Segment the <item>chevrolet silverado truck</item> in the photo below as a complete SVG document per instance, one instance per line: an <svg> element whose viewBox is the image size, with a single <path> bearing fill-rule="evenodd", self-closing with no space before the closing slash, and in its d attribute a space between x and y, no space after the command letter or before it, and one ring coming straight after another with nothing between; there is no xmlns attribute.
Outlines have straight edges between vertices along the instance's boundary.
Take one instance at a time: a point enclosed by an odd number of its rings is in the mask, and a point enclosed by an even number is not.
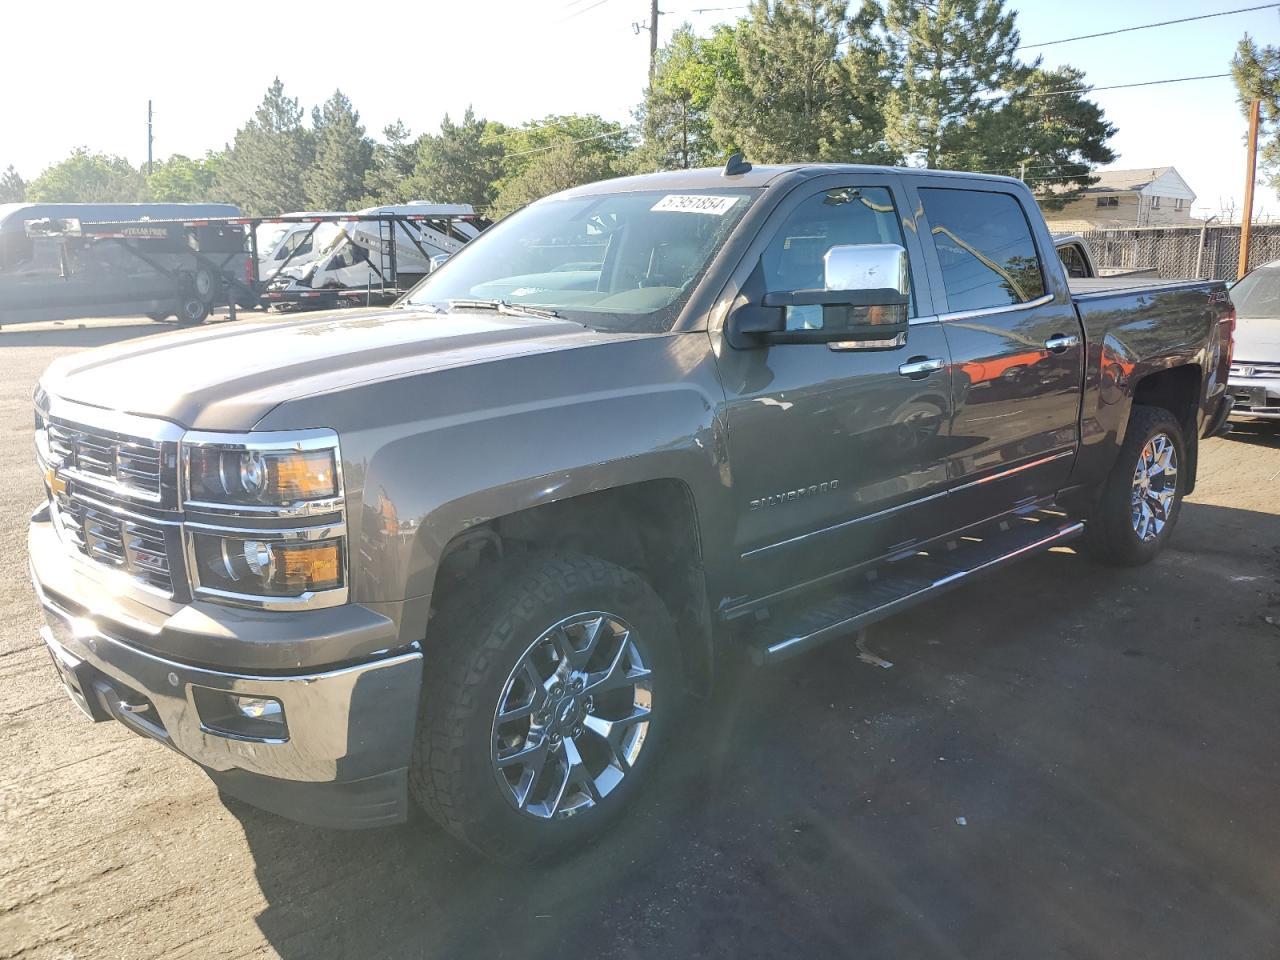
<svg viewBox="0 0 1280 960"><path fill-rule="evenodd" d="M223 793L309 824L352 827L399 823L416 803L456 836L495 857L530 857L572 849L600 835L664 761L684 697L707 690L738 652L769 665L864 627L1010 562L1076 540L1103 562L1142 565L1167 544L1196 475L1198 441L1225 429L1234 312L1221 282L1135 283L1092 279L1073 292L1031 192L1019 181L992 176L842 165L755 166L734 158L725 168L661 173L585 185L539 201L490 228L392 307L288 319L266 317L155 336L56 360L35 389L35 443L48 494L29 526L30 571L47 620L42 636L68 694L93 721L116 721L198 763Z"/></svg>

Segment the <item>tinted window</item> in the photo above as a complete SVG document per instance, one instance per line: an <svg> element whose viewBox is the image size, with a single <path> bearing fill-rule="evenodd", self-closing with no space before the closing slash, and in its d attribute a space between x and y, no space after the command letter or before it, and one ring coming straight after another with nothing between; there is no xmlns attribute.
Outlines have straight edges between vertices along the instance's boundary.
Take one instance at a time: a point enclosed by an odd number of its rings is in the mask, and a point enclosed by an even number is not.
<svg viewBox="0 0 1280 960"><path fill-rule="evenodd" d="M792 211L771 241L762 258L766 291L771 292L824 288L824 257L829 248L836 245L893 243L905 245L890 191L879 187L849 187L819 193L807 199ZM787 310L788 330L821 327L822 310L820 306L792 307Z"/></svg>
<svg viewBox="0 0 1280 960"><path fill-rule="evenodd" d="M949 312L999 307L1035 300L1044 294L1044 280L1028 222L1017 200L1008 194L962 190L925 188L919 191L941 267Z"/></svg>
<svg viewBox="0 0 1280 960"><path fill-rule="evenodd" d="M1230 295L1239 317L1250 318L1261 318L1280 317L1280 267L1269 266L1256 269L1248 274L1231 288Z"/></svg>

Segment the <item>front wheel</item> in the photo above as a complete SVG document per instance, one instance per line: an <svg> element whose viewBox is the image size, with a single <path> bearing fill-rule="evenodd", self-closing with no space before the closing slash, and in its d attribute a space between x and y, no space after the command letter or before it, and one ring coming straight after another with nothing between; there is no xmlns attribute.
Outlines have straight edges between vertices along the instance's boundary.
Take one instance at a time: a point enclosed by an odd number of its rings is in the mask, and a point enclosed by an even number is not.
<svg viewBox="0 0 1280 960"><path fill-rule="evenodd" d="M1087 522L1086 546L1091 554L1101 561L1120 566L1137 566L1153 560L1169 539L1179 516L1186 483L1184 468L1187 462L1185 441L1181 427L1173 414L1162 407L1134 406L1124 442L1093 514Z"/></svg>
<svg viewBox="0 0 1280 960"><path fill-rule="evenodd" d="M597 558L579 555L544 555L502 565L470 589L471 597L447 603L432 626L411 780L415 800L441 825L485 854L500 859L529 859L569 852L611 825L647 778L682 695L671 617L652 588L635 574Z"/></svg>

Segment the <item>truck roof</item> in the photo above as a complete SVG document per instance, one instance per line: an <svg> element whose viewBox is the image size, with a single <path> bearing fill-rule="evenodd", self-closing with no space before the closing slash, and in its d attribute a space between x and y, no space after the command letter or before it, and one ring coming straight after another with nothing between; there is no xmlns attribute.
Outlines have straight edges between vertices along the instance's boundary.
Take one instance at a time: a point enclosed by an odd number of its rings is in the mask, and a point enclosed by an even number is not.
<svg viewBox="0 0 1280 960"><path fill-rule="evenodd" d="M804 163L779 165L754 165L743 174L725 175L725 167L710 167L658 172L595 182L564 191L560 196L584 196L603 193L652 189L713 189L717 187L765 187L784 179L791 182L835 174L865 174L927 175L969 180L975 179L1024 186L1017 178L975 173L919 168L827 163Z"/></svg>

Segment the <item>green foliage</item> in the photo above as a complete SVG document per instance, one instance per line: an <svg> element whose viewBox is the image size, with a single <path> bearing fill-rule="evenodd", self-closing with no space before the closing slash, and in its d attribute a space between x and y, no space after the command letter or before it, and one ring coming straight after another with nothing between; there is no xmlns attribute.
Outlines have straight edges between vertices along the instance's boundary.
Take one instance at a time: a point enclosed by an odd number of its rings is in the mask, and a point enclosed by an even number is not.
<svg viewBox="0 0 1280 960"><path fill-rule="evenodd" d="M415 166L404 188L412 198L436 202L470 203L479 208L486 208L492 203L502 171L503 146L502 137L505 128L499 124L475 117L473 110L468 106L460 124L455 124L446 114L438 135L425 135L417 142Z"/></svg>
<svg viewBox="0 0 1280 960"><path fill-rule="evenodd" d="M894 150L905 158L931 168L960 168L980 152L974 140L1001 102L990 93L1019 89L1039 62L1027 67L1015 54L1020 41L1014 12L1005 12L1002 0L889 0L882 16L893 78L892 89L884 106L888 139Z"/></svg>
<svg viewBox="0 0 1280 960"><path fill-rule="evenodd" d="M23 202L26 198L26 184L11 164L0 177L0 202Z"/></svg>
<svg viewBox="0 0 1280 960"><path fill-rule="evenodd" d="M1117 128L1106 121L1100 108L1086 97L1083 72L1067 65L1051 70L1035 67L996 109L979 113L966 128L970 136L956 138L957 144L949 158L956 169L982 170L1017 177L1023 172L1043 209L1056 210L1083 196L1084 190L1098 180L1090 174L1094 167L1114 161L1115 155L1106 144Z"/></svg>
<svg viewBox="0 0 1280 960"><path fill-rule="evenodd" d="M507 131L504 137L505 155L505 175L499 183L491 214L496 219L549 194L585 183L626 173L632 146L631 136L624 126L593 114L583 115L551 115L542 121Z"/></svg>
<svg viewBox="0 0 1280 960"><path fill-rule="evenodd" d="M297 100L286 96L282 82L277 77L268 90L254 117L237 132L233 143L227 151L217 178L217 190L248 215L268 215L304 209L308 205L304 179L315 154L315 136L302 124L304 113Z"/></svg>
<svg viewBox="0 0 1280 960"><path fill-rule="evenodd" d="M371 206L404 203L412 198L408 191L408 181L415 167L417 155L417 144L406 125L398 120L383 129L384 142L376 143L373 148L372 163L365 177L365 199L362 206Z"/></svg>
<svg viewBox="0 0 1280 960"><path fill-rule="evenodd" d="M315 158L303 178L308 205L313 209L339 211L354 208L365 193L365 180L373 160L373 143L365 134L365 130L349 99L338 89L323 106L313 110Z"/></svg>
<svg viewBox="0 0 1280 960"><path fill-rule="evenodd" d="M148 199L160 202L212 202L215 198L215 184L220 156L211 152L202 160L194 160L178 153L153 165L153 172L146 180Z"/></svg>
<svg viewBox="0 0 1280 960"><path fill-rule="evenodd" d="M45 169L26 188L26 200L42 202L136 202L146 199L146 184L143 175L123 157L90 152L86 147L74 149L70 157Z"/></svg>
<svg viewBox="0 0 1280 960"><path fill-rule="evenodd" d="M852 17L844 0L753 0L749 14L734 30L736 72L719 78L711 105L714 140L724 148L740 147L750 159L764 162L827 161L885 162L893 158L883 141L883 121L878 104L886 93L885 52L874 30L878 9L868 2Z"/></svg>
<svg viewBox="0 0 1280 960"><path fill-rule="evenodd" d="M1239 43L1232 61L1232 76L1237 88L1238 102L1247 117L1253 99L1261 100L1260 117L1258 167L1263 180L1274 189L1280 190L1280 47L1267 45L1261 48L1246 34Z"/></svg>
<svg viewBox="0 0 1280 960"><path fill-rule="evenodd" d="M737 59L734 27L718 25L709 37L698 37L687 22L676 30L669 41L658 52L654 79L636 116L643 133L643 142L634 166L639 170L684 169L714 164L724 152L714 137L710 108L718 86L723 83L742 85Z"/></svg>

